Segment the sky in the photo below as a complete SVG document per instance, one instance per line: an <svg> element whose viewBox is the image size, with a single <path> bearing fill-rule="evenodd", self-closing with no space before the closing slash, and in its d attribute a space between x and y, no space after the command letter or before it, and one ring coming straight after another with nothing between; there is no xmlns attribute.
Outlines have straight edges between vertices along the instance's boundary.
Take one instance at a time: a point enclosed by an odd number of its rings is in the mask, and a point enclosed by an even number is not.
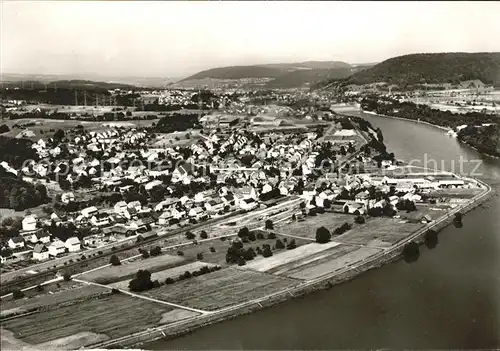
<svg viewBox="0 0 500 351"><path fill-rule="evenodd" d="M296 62L311 60L332 60L353 63L366 63L379 62L398 55L421 52L485 52L500 51L500 2L295 2L158 1L139 2L97 1L44 1L0 0L0 72L32 74L88 74L110 76L182 77L204 69L232 65Z"/></svg>

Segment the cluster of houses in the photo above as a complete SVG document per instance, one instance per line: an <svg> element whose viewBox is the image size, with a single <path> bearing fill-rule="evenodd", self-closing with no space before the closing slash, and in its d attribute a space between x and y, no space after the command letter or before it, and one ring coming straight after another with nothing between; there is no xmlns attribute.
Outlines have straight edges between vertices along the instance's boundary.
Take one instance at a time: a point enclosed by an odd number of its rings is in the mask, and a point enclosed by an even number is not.
<svg viewBox="0 0 500 351"><path fill-rule="evenodd" d="M42 221L35 215L27 215L22 221L22 228L17 236L10 238L7 243L9 249L15 252L27 253L32 252L32 259L40 261L59 256L68 252L77 252L81 250L81 242L76 236L68 238L64 242L56 238L54 238L46 231L41 228ZM50 220L46 220L45 224L50 223ZM3 262L7 257L2 257Z"/></svg>

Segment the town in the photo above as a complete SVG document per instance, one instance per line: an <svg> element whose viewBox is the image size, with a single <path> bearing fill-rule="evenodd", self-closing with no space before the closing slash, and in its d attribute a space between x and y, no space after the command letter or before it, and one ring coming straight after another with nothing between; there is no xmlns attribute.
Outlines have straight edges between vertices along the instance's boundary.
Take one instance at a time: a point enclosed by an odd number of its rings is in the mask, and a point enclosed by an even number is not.
<svg viewBox="0 0 500 351"><path fill-rule="evenodd" d="M269 91L263 104L249 94L175 91L158 96L154 106L185 105L185 113L161 113L143 120L126 106L100 107L110 118L88 117L95 106L70 106L53 108L41 105L27 113L31 105L24 101L7 101L9 120L5 120L5 148L16 148L0 165L3 179L9 179L10 186L3 185L1 257L2 326L29 333L32 323L16 316L49 308L51 314L61 314L60 304L88 304L89 316L104 300L116 307L115 312L139 319L136 325L120 328L107 336L98 332L100 323L74 340L74 347L126 345L153 338L165 328L173 328L179 323L200 323L207 318L269 302L276 294L303 290L330 277L341 277L354 268L375 263L402 249L414 254L411 238L424 236L431 245L436 232L431 229L447 218L461 219L459 210L488 191L484 183L447 172L404 164L385 148L382 132L357 115L359 102L330 101L328 95ZM72 326L70 335L81 331L81 321L61 319ZM55 344L49 339L34 336L30 341L39 346ZM147 308L155 308L158 320L146 319ZM124 312L121 299L130 300L134 307ZM198 98L198 111L190 105ZM143 332L153 326L157 332ZM61 334L60 343L70 336ZM34 114L27 124L28 114Z"/></svg>

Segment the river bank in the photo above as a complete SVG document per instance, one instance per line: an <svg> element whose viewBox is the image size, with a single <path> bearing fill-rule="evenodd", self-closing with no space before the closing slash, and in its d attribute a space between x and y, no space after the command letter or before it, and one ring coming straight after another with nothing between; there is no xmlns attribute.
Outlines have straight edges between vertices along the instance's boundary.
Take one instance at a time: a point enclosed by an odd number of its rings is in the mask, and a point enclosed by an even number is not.
<svg viewBox="0 0 500 351"><path fill-rule="evenodd" d="M159 340L143 347L152 350L179 349L203 350L212 349L273 349L278 350L309 349L497 349L500 345L500 306L498 302L500 291L499 278L500 250L500 196L487 196L491 199L464 216L463 227L448 225L439 232L439 241L436 247L421 246L419 260L410 263L398 259L377 269L370 270L350 281L330 289L326 289L243 316L201 328L178 338ZM471 148L445 136L441 130L425 125L367 114L363 117L383 131L387 147L396 151L398 158L406 160L424 160L424 156L437 161L441 170L452 171L451 165L461 157L471 160L482 159L478 169L476 162L464 162L464 172L492 186L494 192L500 190L500 161L490 158L483 158Z"/></svg>
<svg viewBox="0 0 500 351"><path fill-rule="evenodd" d="M410 235L399 243L378 254L374 255L354 266L347 267L341 271L332 273L304 283L298 286L280 291L264 297L220 310L210 314L195 317L172 324L154 328L129 336L93 345L94 348L113 347L127 348L142 345L161 339L172 339L191 332L199 328L260 310L310 293L314 291L330 288L335 285L347 282L362 273L395 261L401 258L404 246L407 242L414 241L422 245L426 231L432 229L438 231L453 222L454 214L460 211L464 215L488 199L491 194L491 187L483 182L478 181L486 190L477 195L467 203L457 207L445 215L421 229Z"/></svg>
<svg viewBox="0 0 500 351"><path fill-rule="evenodd" d="M359 112L371 115L378 116L386 118L390 118L398 120L407 121L415 123L423 124L431 126L448 132L449 131L454 129L450 127L446 127L435 124L429 122L411 119L405 118L386 115L376 113L372 111L368 111L362 110L360 108ZM478 148L471 144L458 138L455 139L459 141L459 142L468 146L486 156L497 159L500 159L500 156L495 155L485 152L480 151Z"/></svg>

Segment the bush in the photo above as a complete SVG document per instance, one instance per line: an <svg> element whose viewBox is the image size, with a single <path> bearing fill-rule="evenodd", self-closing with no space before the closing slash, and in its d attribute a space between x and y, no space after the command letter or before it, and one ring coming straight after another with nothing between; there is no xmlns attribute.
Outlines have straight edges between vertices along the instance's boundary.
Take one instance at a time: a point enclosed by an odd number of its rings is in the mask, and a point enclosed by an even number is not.
<svg viewBox="0 0 500 351"><path fill-rule="evenodd" d="M98 255L102 255L104 253L102 251L98 251L97 253Z"/></svg>
<svg viewBox="0 0 500 351"><path fill-rule="evenodd" d="M284 249L285 247L284 243L279 239L277 239L276 242L275 246L277 250L278 249Z"/></svg>
<svg viewBox="0 0 500 351"><path fill-rule="evenodd" d="M165 283L166 284L171 284L175 283L175 280L173 278L169 277L170 278L166 278Z"/></svg>
<svg viewBox="0 0 500 351"><path fill-rule="evenodd" d="M267 257L265 258L272 256L273 254L269 245L267 245L267 246L263 248L262 253L263 257Z"/></svg>
<svg viewBox="0 0 500 351"><path fill-rule="evenodd" d="M178 252L177 250L177 255L180 256L184 256L184 252L180 250Z"/></svg>
<svg viewBox="0 0 500 351"><path fill-rule="evenodd" d="M37 285L36 290L39 292L43 292L44 291L44 287L41 285Z"/></svg>
<svg viewBox="0 0 500 351"><path fill-rule="evenodd" d="M156 246L150 250L150 256L157 256L161 255L161 248L160 246Z"/></svg>
<svg viewBox="0 0 500 351"><path fill-rule="evenodd" d="M256 236L257 239L261 240L265 239L265 237L263 233L262 232L258 232Z"/></svg>
<svg viewBox="0 0 500 351"><path fill-rule="evenodd" d="M296 244L295 239L293 239L288 243L287 248L287 249L292 250L290 249L295 249L297 247Z"/></svg>
<svg viewBox="0 0 500 351"><path fill-rule="evenodd" d="M150 256L147 250L142 250L142 257L145 259L149 258Z"/></svg>
<svg viewBox="0 0 500 351"><path fill-rule="evenodd" d="M198 253L196 257L197 257L197 260L202 260L203 258L203 253Z"/></svg>
<svg viewBox="0 0 500 351"><path fill-rule="evenodd" d="M256 236L254 232L252 231L250 231L248 237L248 238L250 241L254 241L256 240Z"/></svg>
<svg viewBox="0 0 500 351"><path fill-rule="evenodd" d="M244 258L240 257L238 259L238 266L242 266L246 264L246 262Z"/></svg>
<svg viewBox="0 0 500 351"><path fill-rule="evenodd" d="M110 249L113 251L117 250L116 249L116 247L114 246Z"/></svg>
<svg viewBox="0 0 500 351"><path fill-rule="evenodd" d="M20 299L24 297L25 296L24 292L18 289L17 289L12 292L14 300L15 299Z"/></svg>
<svg viewBox="0 0 500 351"><path fill-rule="evenodd" d="M268 234L268 239L276 239L276 234L273 232L272 232Z"/></svg>
<svg viewBox="0 0 500 351"><path fill-rule="evenodd" d="M211 247L210 248L210 252L215 253L216 251L216 250L213 246Z"/></svg>
<svg viewBox="0 0 500 351"><path fill-rule="evenodd" d="M192 240L196 238L195 234L190 231L187 231L185 235L188 240Z"/></svg>
<svg viewBox="0 0 500 351"><path fill-rule="evenodd" d="M270 229L270 230L274 229L274 225L272 220L269 219L265 221L265 229Z"/></svg>
<svg viewBox="0 0 500 351"><path fill-rule="evenodd" d="M121 261L120 260L117 256L113 254L110 258L110 261L109 261L111 265L116 266L121 265Z"/></svg>
<svg viewBox="0 0 500 351"><path fill-rule="evenodd" d="M238 232L238 237L241 238L248 237L249 235L249 229L246 227L242 227Z"/></svg>
<svg viewBox="0 0 500 351"><path fill-rule="evenodd" d="M325 243L329 242L331 238L331 234L329 230L323 226L319 228L318 228L316 232L316 242L321 243Z"/></svg>
<svg viewBox="0 0 500 351"><path fill-rule="evenodd" d="M118 289L114 288L113 287L111 291L113 295L114 294L119 294L122 292Z"/></svg>
<svg viewBox="0 0 500 351"><path fill-rule="evenodd" d="M184 274L184 278L187 279L192 277L192 274L188 271L187 270Z"/></svg>
<svg viewBox="0 0 500 351"><path fill-rule="evenodd" d="M70 281L71 279L71 274L69 272L65 272L63 275L64 282L65 281Z"/></svg>
<svg viewBox="0 0 500 351"><path fill-rule="evenodd" d="M297 218L295 214L292 214L291 219L292 221L296 221Z"/></svg>
<svg viewBox="0 0 500 351"><path fill-rule="evenodd" d="M208 236L207 232L203 230L204 231L201 231L200 235L199 235L201 239L207 239L208 237Z"/></svg>
<svg viewBox="0 0 500 351"><path fill-rule="evenodd" d="M355 218L355 222L358 224L364 224L366 222L364 217L362 216L358 216Z"/></svg>

